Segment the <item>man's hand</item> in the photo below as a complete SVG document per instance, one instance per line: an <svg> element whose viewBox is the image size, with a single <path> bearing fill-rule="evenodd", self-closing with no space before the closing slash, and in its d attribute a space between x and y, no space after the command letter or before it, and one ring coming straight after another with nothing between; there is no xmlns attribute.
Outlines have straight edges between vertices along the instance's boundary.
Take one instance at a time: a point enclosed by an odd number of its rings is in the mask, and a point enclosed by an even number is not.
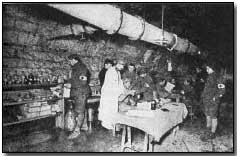
<svg viewBox="0 0 237 156"><path fill-rule="evenodd" d="M85 81L87 81L87 77L85 76L80 76L79 79Z"/></svg>
<svg viewBox="0 0 237 156"><path fill-rule="evenodd" d="M145 83L145 87L150 87L148 83Z"/></svg>
<svg viewBox="0 0 237 156"><path fill-rule="evenodd" d="M181 94L185 95L184 94L184 90L181 90Z"/></svg>
<svg viewBox="0 0 237 156"><path fill-rule="evenodd" d="M129 93L130 94L133 96L135 95L136 90L130 90Z"/></svg>

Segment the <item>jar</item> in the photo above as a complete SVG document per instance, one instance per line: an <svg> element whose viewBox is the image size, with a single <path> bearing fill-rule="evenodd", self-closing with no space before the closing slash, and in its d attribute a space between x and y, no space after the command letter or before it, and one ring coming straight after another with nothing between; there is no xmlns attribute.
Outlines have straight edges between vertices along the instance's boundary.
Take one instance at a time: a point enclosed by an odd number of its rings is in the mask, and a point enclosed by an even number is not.
<svg viewBox="0 0 237 156"><path fill-rule="evenodd" d="M151 102L151 110L155 110L156 108L156 102L157 101L153 100Z"/></svg>

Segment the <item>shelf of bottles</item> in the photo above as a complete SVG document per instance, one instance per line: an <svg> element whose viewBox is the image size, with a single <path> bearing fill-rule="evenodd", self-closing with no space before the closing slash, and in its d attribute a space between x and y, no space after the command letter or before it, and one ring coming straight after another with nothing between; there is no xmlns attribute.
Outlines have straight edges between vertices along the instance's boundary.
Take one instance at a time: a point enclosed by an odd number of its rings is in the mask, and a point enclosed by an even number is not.
<svg viewBox="0 0 237 156"><path fill-rule="evenodd" d="M50 75L46 77L40 76L36 74L32 74L32 73L26 75L23 71L21 74L8 75L4 75L3 80L3 91L10 91L23 90L34 89L47 88L57 86L57 85L62 83L64 80L63 78L57 75Z"/></svg>
<svg viewBox="0 0 237 156"><path fill-rule="evenodd" d="M9 91L24 90L33 89L48 88L53 87L59 85L59 83L49 83L47 84L28 84L30 85L26 84L21 84L5 85L3 87L3 91Z"/></svg>

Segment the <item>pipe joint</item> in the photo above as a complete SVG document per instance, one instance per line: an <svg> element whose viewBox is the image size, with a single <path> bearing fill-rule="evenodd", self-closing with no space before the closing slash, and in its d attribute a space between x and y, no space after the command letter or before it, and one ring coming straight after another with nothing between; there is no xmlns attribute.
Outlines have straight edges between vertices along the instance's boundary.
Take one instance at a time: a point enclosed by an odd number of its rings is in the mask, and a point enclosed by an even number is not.
<svg viewBox="0 0 237 156"><path fill-rule="evenodd" d="M137 17L141 20L142 26L142 32L141 33L136 40L140 40L144 34L145 30L145 23L146 23L145 19L144 19L140 17Z"/></svg>
<svg viewBox="0 0 237 156"><path fill-rule="evenodd" d="M178 36L175 34L173 34L175 39L175 42L171 48L166 48L170 51L174 51L172 50L177 46L178 40Z"/></svg>
<svg viewBox="0 0 237 156"><path fill-rule="evenodd" d="M121 28L123 21L123 12L120 8L120 23L117 29L115 30L111 30L113 31L109 30L106 32L109 34L114 34L118 33Z"/></svg>

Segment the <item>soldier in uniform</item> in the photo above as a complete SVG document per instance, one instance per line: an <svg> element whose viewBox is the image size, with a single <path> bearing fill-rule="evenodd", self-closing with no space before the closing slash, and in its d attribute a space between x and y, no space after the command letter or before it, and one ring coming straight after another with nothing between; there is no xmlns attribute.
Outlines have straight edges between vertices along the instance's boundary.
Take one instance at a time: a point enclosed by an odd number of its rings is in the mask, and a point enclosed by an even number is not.
<svg viewBox="0 0 237 156"><path fill-rule="evenodd" d="M203 90L205 86L205 83L207 75L206 71L202 71L204 70L200 67L196 67L195 82L194 87L196 94L196 99L199 103L201 99L200 98Z"/></svg>
<svg viewBox="0 0 237 156"><path fill-rule="evenodd" d="M152 79L147 73L146 69L145 68L141 68L143 69L140 69L138 78L135 84L134 90L135 88L136 92L135 94L141 94L143 95L143 99L144 101L148 101L152 100L157 99L156 90L155 84L154 83Z"/></svg>
<svg viewBox="0 0 237 156"><path fill-rule="evenodd" d="M159 78L158 82L156 84L156 88L157 94L159 98L167 98L172 94L170 93L169 92L165 90L165 88L167 81L163 78Z"/></svg>
<svg viewBox="0 0 237 156"><path fill-rule="evenodd" d="M113 66L113 61L109 59L106 59L104 63L104 67L102 69L99 73L99 75L98 75L101 87L103 86L106 72L109 68Z"/></svg>
<svg viewBox="0 0 237 156"><path fill-rule="evenodd" d="M206 117L206 127L207 129L203 136L201 136L201 140L206 141L206 140L215 138L215 133L218 123L217 117L218 109L218 105L220 101L220 99L223 95L225 92L225 86L223 80L216 72L218 70L214 70L214 66L208 65L207 64L206 69L208 75L203 92L201 96L204 107L204 113Z"/></svg>
<svg viewBox="0 0 237 156"><path fill-rule="evenodd" d="M194 100L194 89L191 85L191 80L189 79L185 79L184 82L184 84L182 88L181 93L183 96L183 102L187 105L192 105Z"/></svg>
<svg viewBox="0 0 237 156"><path fill-rule="evenodd" d="M76 112L77 116L76 118L77 120L76 126L73 132L69 136L68 138L71 139L78 137L80 133L81 128L83 124L85 116L85 109L86 101L89 96L90 92L90 88L88 83L89 81L89 75L90 75L89 71L86 66L81 60L79 56L77 54L73 54L68 57L68 58L72 67L71 76L71 81L70 79L71 84L70 97L75 101L74 110Z"/></svg>
<svg viewBox="0 0 237 156"><path fill-rule="evenodd" d="M123 77L123 80L128 79L130 80L131 86L134 86L134 84L137 78L136 73L136 68L134 64L132 63L131 62L128 66L128 70L126 71L125 72L122 77Z"/></svg>

